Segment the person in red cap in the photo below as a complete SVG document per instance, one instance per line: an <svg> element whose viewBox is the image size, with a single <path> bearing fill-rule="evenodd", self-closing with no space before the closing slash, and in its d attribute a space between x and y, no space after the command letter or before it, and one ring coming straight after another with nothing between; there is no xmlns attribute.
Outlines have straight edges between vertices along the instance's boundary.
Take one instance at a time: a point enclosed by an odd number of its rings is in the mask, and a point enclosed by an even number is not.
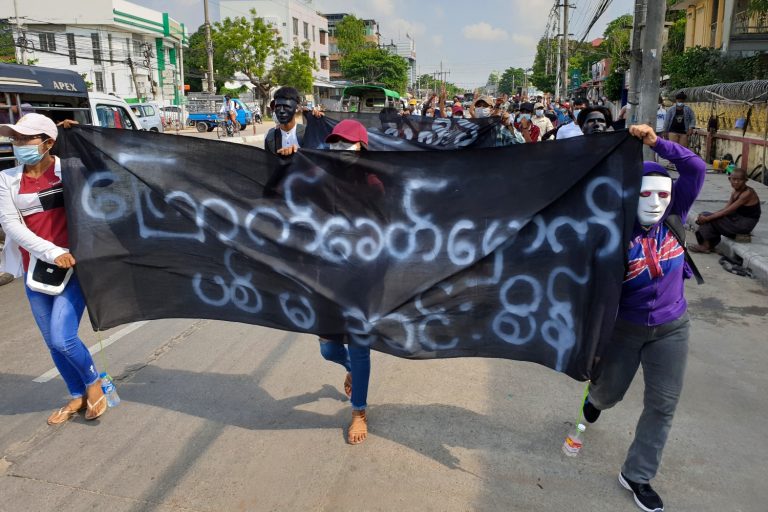
<svg viewBox="0 0 768 512"><path fill-rule="evenodd" d="M325 142L328 143L331 150L350 150L359 151L368 147L368 134L366 128L358 121L351 119L344 119L337 124L333 129L331 134L326 137Z"/></svg>
<svg viewBox="0 0 768 512"><path fill-rule="evenodd" d="M7 236L4 251L4 270L16 276L29 273L30 257L66 270L74 267L77 261L70 252L66 216L64 208L64 186L60 159L50 154L58 135L58 129L52 120L42 114L28 113L15 124L0 124L0 135L10 138L15 158L20 164L16 167L0 172L0 223ZM52 413L46 422L51 425L64 423L85 408L85 420L93 420L107 412L107 403L100 384L100 377L90 353L78 335L79 324L85 308L85 300L76 275L73 274L62 291L55 295L40 292L24 286L32 312L53 360L72 397L65 405Z"/></svg>
<svg viewBox="0 0 768 512"><path fill-rule="evenodd" d="M319 337L321 354L327 360L343 366L347 372L344 383L344 391L351 400L352 408L352 419L348 431L348 443L353 444L361 444L367 437L367 418L366 414L367 396L370 374L370 350L368 346L356 343L348 334L333 334ZM339 122L325 140L333 151L359 151L368 149L368 134L366 129L359 121L346 119ZM374 174L366 173L366 183L378 193L383 195L383 185Z"/></svg>

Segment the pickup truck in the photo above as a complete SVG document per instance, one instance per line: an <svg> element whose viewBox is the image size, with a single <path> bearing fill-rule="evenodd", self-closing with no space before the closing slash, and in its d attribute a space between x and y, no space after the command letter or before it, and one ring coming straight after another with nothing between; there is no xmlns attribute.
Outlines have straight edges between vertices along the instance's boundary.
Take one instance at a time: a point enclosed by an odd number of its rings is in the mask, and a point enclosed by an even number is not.
<svg viewBox="0 0 768 512"><path fill-rule="evenodd" d="M195 126L198 132L202 132L211 131L215 128L220 115L220 111L223 104L223 96L220 101L207 100L198 102L190 102L190 112L187 118L187 124L190 126ZM235 98L233 101L235 103L236 117L241 129L252 122L252 112L240 100Z"/></svg>

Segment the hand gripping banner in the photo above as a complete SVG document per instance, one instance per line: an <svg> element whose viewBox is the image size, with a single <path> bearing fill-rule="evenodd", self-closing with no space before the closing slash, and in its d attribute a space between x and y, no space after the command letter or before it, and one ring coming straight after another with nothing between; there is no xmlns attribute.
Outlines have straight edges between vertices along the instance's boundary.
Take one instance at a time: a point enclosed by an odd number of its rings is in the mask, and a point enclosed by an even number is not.
<svg viewBox="0 0 768 512"><path fill-rule="evenodd" d="M588 379L613 326L624 272L624 253L635 216L641 172L641 144L622 131L555 142L458 151L381 152L341 152L304 149L285 160L245 145L122 130L79 127L63 131L60 143L71 248L78 261L77 269L93 326L99 330L134 321L163 318L205 318L248 323L345 339L395 356L418 359L475 356L533 361L580 380Z"/></svg>

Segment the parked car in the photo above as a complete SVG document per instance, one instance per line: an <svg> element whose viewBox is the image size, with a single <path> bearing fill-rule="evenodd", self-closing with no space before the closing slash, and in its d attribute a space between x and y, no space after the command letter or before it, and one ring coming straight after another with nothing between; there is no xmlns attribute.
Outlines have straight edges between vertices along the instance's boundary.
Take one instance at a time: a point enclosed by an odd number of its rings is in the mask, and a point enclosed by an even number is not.
<svg viewBox="0 0 768 512"><path fill-rule="evenodd" d="M160 107L153 103L137 103L130 105L131 110L136 114L143 129L155 132L163 132L164 130L163 121L161 117Z"/></svg>

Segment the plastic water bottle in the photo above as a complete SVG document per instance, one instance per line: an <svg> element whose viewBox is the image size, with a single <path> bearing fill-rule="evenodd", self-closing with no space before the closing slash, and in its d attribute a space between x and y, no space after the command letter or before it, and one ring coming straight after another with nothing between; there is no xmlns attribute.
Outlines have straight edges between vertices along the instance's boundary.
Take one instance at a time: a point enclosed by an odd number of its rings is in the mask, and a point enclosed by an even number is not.
<svg viewBox="0 0 768 512"><path fill-rule="evenodd" d="M584 424L580 423L567 435L562 447L564 454L571 457L575 457L579 454L583 444L584 433L586 428Z"/></svg>
<svg viewBox="0 0 768 512"><path fill-rule="evenodd" d="M105 371L100 374L101 381L101 385L103 392L106 397L107 403L110 408L116 407L120 403L120 399L117 392L114 384L111 377Z"/></svg>

